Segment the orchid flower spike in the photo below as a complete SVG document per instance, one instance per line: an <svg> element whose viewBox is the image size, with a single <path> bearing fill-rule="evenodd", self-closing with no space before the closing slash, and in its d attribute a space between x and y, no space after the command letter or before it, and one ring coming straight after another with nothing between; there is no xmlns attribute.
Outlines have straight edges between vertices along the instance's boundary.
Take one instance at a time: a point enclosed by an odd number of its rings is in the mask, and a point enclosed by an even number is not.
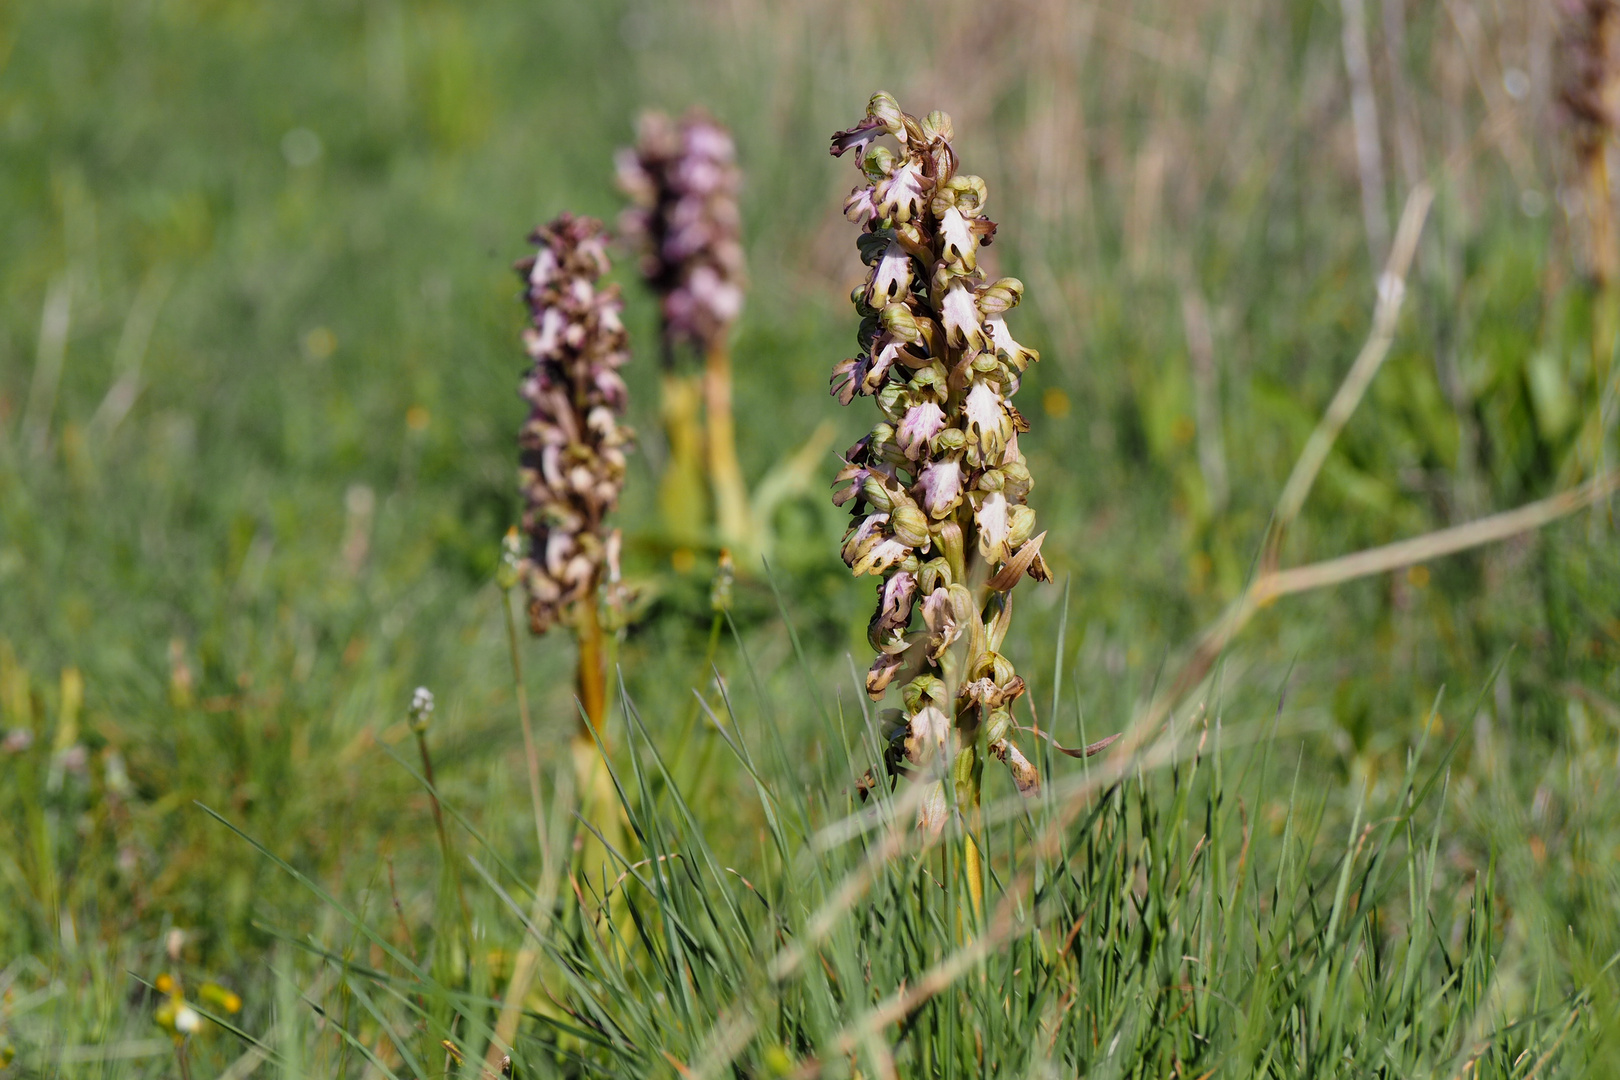
<svg viewBox="0 0 1620 1080"><path fill-rule="evenodd" d="M997 226L983 213L989 192L982 178L959 172L952 121L939 111L918 120L883 92L872 97L864 120L831 138L834 157L854 150L862 181L846 202L847 216L863 230L857 242L868 278L851 296L860 321L858 354L835 367L831 392L847 405L858 395L873 398L882 417L846 454L834 501L853 512L841 553L854 574L878 577L878 601L868 629L876 658L865 680L868 694L880 702L891 683L900 683L903 708L886 713L891 772L916 773L944 754L952 761L984 739L989 752L1007 765L1020 792L1038 791L1038 773L1013 742L1012 705L1026 687L999 649L1010 621L1011 592L1022 577L1050 581L1033 510L1025 502L1033 482L1018 441L1028 422L1010 402L1037 353L1014 340L1004 318L1021 300L1024 285L1013 277L990 281L978 264L978 249L992 242ZM944 794L924 800L920 824L936 831L943 823Z"/></svg>
<svg viewBox="0 0 1620 1080"><path fill-rule="evenodd" d="M634 434L621 423L628 392L619 371L629 357L617 286L599 287L599 279L610 269L604 228L598 220L564 214L530 236L540 251L516 264L532 319L522 338L532 364L520 388L531 409L520 433L520 483L525 505L522 521L525 544L517 575L528 591L530 628L537 635L568 615L579 602L595 604L599 583L617 578L618 537L605 524L605 516L616 506L624 483L627 453Z"/></svg>

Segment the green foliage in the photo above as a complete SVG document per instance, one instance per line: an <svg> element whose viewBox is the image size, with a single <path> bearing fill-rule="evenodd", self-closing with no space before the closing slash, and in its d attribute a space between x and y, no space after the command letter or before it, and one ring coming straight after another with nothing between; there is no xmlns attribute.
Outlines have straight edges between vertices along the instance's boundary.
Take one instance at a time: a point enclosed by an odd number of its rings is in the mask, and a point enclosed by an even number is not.
<svg viewBox="0 0 1620 1080"><path fill-rule="evenodd" d="M193 1075L441 1076L444 1037L471 1048L492 1025L542 882L546 959L517 1050L530 1073L667 1075L711 1057L728 1025L746 1021L733 1075L777 1075L816 1059L841 1074L957 1075L1459 1075L1605 1076L1620 1057L1620 810L1612 780L1620 733L1620 547L1600 512L1500 546L1268 609L1140 768L1044 761L1050 801L1024 807L990 780L986 917L967 910L957 840L873 860L889 833L850 793L874 751L844 654L862 654L869 595L836 561L839 515L817 498L778 505L776 578L740 578L732 628L711 655L710 560L676 572L656 523L657 367L646 347L628 372L642 442L620 515L647 616L615 645L626 696L610 731L634 841L600 926L595 882L563 874L576 833L566 777L572 655L557 636L524 646L545 780L544 856L530 804L494 569L514 515L520 309L509 267L529 226L565 208L612 218L611 157L639 107L704 104L738 133L752 289L734 344L739 447L753 485L830 418L847 446L862 424L824 395L824 371L851 346L842 314L854 267L825 138L880 85L954 114L962 150L996 190L996 269L1027 282L1029 458L1050 561L1072 590L1024 588L1007 652L1034 687L1017 719L1078 744L1124 727L1188 639L1243 587L1282 479L1365 335L1374 295L1344 93L1336 4L898 5L880 26L847 5L337 2L39 0L0 6L0 839L0 1076L176 1076L175 1049L153 1022L159 973L234 987L245 1005L187 1045ZM1592 410L1594 295L1580 282L1544 91L1502 106L1503 63L1548 71L1550 33L1522 6L1408 5L1404 52L1372 27L1391 209L1418 175L1438 187L1390 359L1335 449L1282 555L1292 565L1454 524L1555 491ZM412 759L404 703L424 683L441 702L429 737L453 850L445 860ZM869 1011L985 941L948 980L848 1045ZM1201 405L1186 323L1189 296L1206 301L1216 374ZM1210 407L1221 432L1230 499L1213 498L1199 423ZM654 341L652 302L627 286L631 334ZM810 947L790 977L773 978L772 957ZM1457 27L1477 10L1480 49Z"/></svg>

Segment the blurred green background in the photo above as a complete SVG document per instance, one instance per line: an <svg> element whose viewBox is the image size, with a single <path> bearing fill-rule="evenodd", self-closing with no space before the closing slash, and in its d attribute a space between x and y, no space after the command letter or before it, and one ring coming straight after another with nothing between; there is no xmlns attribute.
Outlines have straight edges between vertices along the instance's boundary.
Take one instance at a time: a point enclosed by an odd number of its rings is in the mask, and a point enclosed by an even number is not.
<svg viewBox="0 0 1620 1080"><path fill-rule="evenodd" d="M1287 470L1369 330L1377 270L1407 192L1425 178L1437 188L1391 357L1326 465L1282 560L1301 564L1468 520L1551 493L1594 395L1581 207L1556 106L1559 25L1547 5L1280 0L707 3L153 0L20 2L0 9L0 727L25 732L0 753L0 970L74 990L85 1042L130 1025L126 968L155 973L166 928L189 931L188 962L252 985L270 924L314 924L298 892L191 805L204 801L337 890L373 886L384 864L430 892L435 855L424 796L376 743L400 743L410 688L433 687L443 788L514 852L533 840L494 572L501 535L514 520L522 310L511 268L531 227L564 209L614 218L611 157L643 108L708 107L739 141L751 290L735 343L739 447L753 482L830 418L847 446L875 419L864 403L840 410L825 380L853 344L854 230L839 213L855 174L824 149L878 88L953 115L964 166L989 180L993 269L1027 283L1013 329L1044 356L1021 392L1046 555L1069 590L1065 655L1055 649L1064 587L1030 588L1010 651L1045 706L1057 666L1075 703L1054 721L1060 736L1118 730L1195 633L1242 589ZM1232 727L1279 740L1346 804L1393 781L1437 693L1464 806L1447 844L1459 876L1497 854L1525 955L1563 972L1620 945L1614 775L1620 712L1620 547L1604 511L1495 547L1275 605L1236 643L1211 693ZM631 573L654 600L617 652L628 691L675 737L702 676L712 554L682 574L659 536L656 308L621 259L633 341L631 420L642 436L621 512ZM778 510L776 577L823 697L854 707L871 585L850 580L836 553L841 518L818 492ZM808 739L809 710L772 592L758 572L740 584L737 620L788 737ZM560 760L571 723L571 644L556 633L525 646L546 758ZM1375 128L1359 150L1346 58L1348 16L1364 20Z"/></svg>

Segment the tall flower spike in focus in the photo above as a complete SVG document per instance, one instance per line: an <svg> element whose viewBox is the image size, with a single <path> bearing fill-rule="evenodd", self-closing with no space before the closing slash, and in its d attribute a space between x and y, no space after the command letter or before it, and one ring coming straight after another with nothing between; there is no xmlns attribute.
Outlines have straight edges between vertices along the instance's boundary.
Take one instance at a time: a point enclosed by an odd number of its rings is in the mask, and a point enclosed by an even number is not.
<svg viewBox="0 0 1620 1080"><path fill-rule="evenodd" d="M938 832L948 810L943 785L926 774L943 765L955 787L957 806L971 814L979 802L980 744L1008 767L1021 793L1038 792L1038 772L1013 743L1012 706L1026 686L1000 650L1010 622L1013 588L1026 574L1038 581L1051 580L1026 497L1033 483L1017 440L1028 424L1010 401L1036 353L1014 341L1004 319L1024 290L1013 277L988 282L977 264L977 249L991 241L997 226L984 215L988 187L980 177L959 172L950 117L937 111L920 120L903 112L888 93L873 96L864 121L832 137L832 155L855 151L863 180L846 201L846 215L863 229L857 244L868 276L851 294L860 322L857 355L835 367L831 392L847 405L857 394L874 398L882 419L847 452L834 503L851 506L853 517L841 554L854 573L880 579L868 638L877 655L865 682L874 701L898 682L903 708L884 712L891 770L933 783L919 810L919 827ZM968 843L969 874L976 874L977 848Z"/></svg>
<svg viewBox="0 0 1620 1080"><path fill-rule="evenodd" d="M735 447L728 334L743 309L745 270L737 196L740 179L733 141L726 129L696 109L678 123L661 113L649 112L640 119L636 146L619 151L616 161L619 184L632 203L621 218L621 230L640 247L642 275L660 299L666 371L663 410L671 457L661 492L661 504L672 531L680 541L690 543L702 539L704 497L712 495L719 545L751 551L753 538L748 499ZM705 357L701 386L675 372L676 354L683 349L695 350ZM706 432L697 415L700 397L706 414Z"/></svg>
<svg viewBox="0 0 1620 1080"><path fill-rule="evenodd" d="M525 550L516 570L527 591L530 629L538 635L559 621L571 625L579 641L579 697L591 724L600 731L606 706L598 603L602 584L617 577L619 535L604 523L622 492L631 433L621 422L628 392L619 371L629 357L617 286L598 287L599 280L609 269L604 228L598 220L565 213L530 236L540 251L516 264L532 319L522 337L532 365L520 388L531 409L520 434Z"/></svg>

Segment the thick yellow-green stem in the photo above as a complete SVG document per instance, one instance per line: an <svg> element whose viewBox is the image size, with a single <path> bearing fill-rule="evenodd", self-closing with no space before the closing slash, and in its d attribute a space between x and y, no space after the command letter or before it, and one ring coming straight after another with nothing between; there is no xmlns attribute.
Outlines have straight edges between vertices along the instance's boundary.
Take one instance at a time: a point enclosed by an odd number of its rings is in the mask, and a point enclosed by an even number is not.
<svg viewBox="0 0 1620 1080"><path fill-rule="evenodd" d="M417 728L415 732L425 779L429 789L430 803L440 845L444 877L454 884L462 917L462 927L469 974L473 955L473 940L471 925L470 909L457 867L457 863L445 824L437 794L437 785L427 742L425 728Z"/></svg>
<svg viewBox="0 0 1620 1080"><path fill-rule="evenodd" d="M668 459L660 482L659 503L668 538L676 547L695 547L704 543L707 520L707 494L705 480L705 437L702 419L703 391L700 378L668 372L663 376L661 411L668 449Z"/></svg>
<svg viewBox="0 0 1620 1080"><path fill-rule="evenodd" d="M732 373L728 345L722 340L712 345L707 352L703 379L706 419L708 475L714 498L717 534L721 545L730 549L739 565L752 569L751 554L756 547L748 494L736 450L732 401Z"/></svg>
<svg viewBox="0 0 1620 1080"><path fill-rule="evenodd" d="M1566 485L1601 471L1603 458L1604 420L1602 404L1609 383L1614 352L1620 325L1620 247L1616 234L1607 155L1607 139L1598 139L1582 153L1588 212L1588 260L1594 294L1591 305L1591 376L1589 387L1591 405L1559 481Z"/></svg>
<svg viewBox="0 0 1620 1080"><path fill-rule="evenodd" d="M605 744L604 724L606 707L605 673L603 669L603 651L602 632L598 609L597 588L593 585L584 601L579 604L576 632L578 647L578 667L577 684L579 699L584 715L578 722L578 733L590 742L591 733L586 723Z"/></svg>
<svg viewBox="0 0 1620 1080"><path fill-rule="evenodd" d="M963 741L953 768L956 804L962 815L964 834L963 838L964 870L967 880L975 926L982 922L984 910L984 873L979 848L981 787L983 764L978 745L979 724L975 721L959 729Z"/></svg>
<svg viewBox="0 0 1620 1080"><path fill-rule="evenodd" d="M624 835L621 828L617 794L606 763L606 690L603 635L598 609L598 588L594 585L578 607L573 624L578 646L577 694L582 713L570 745L582 818L599 832L608 845L622 852ZM591 887L601 887L604 873L612 870L612 858L596 836L586 836L583 841L581 872Z"/></svg>

